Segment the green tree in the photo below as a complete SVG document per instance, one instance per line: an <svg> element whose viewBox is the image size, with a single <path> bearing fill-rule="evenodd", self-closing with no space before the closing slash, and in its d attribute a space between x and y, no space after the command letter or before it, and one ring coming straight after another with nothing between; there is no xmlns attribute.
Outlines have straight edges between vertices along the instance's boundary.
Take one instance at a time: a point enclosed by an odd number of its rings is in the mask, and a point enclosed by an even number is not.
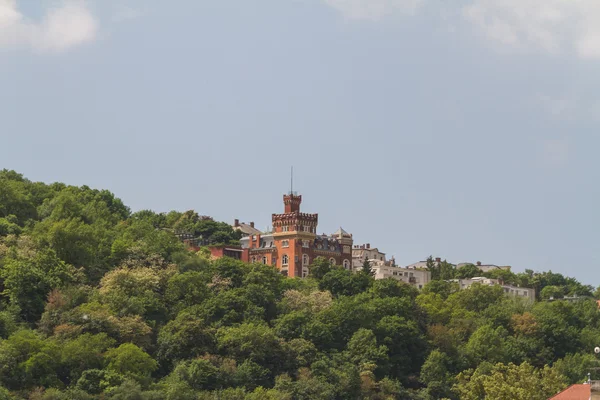
<svg viewBox="0 0 600 400"><path fill-rule="evenodd" d="M544 400L556 394L566 387L565 378L554 370L547 366L542 369L536 369L528 363L524 363L518 366L511 363L507 365L499 363L491 366L483 366L474 371L469 370L457 375L458 382L454 387L461 399L467 400L484 398L499 399L532 400Z"/></svg>
<svg viewBox="0 0 600 400"><path fill-rule="evenodd" d="M375 271L372 269L371 262L367 259L365 259L362 265L361 271L359 272L372 277L375 275Z"/></svg>
<svg viewBox="0 0 600 400"><path fill-rule="evenodd" d="M309 266L309 270L310 276L320 281L325 275L331 271L332 267L329 261L322 257L316 257L313 261Z"/></svg>
<svg viewBox="0 0 600 400"><path fill-rule="evenodd" d="M458 279L469 279L477 276L481 276L482 275L482 271L476 266L472 264L468 264L461 267L456 270L455 278Z"/></svg>
<svg viewBox="0 0 600 400"><path fill-rule="evenodd" d="M562 299L564 296L564 288L562 288L558 286L551 285L545 287L541 290L540 295L541 299L545 300L552 299Z"/></svg>
<svg viewBox="0 0 600 400"><path fill-rule="evenodd" d="M157 369L157 362L149 355L137 346L131 343L121 344L118 348L111 349L106 353L107 367L108 370L130 377L138 381L144 382L149 378L151 373Z"/></svg>

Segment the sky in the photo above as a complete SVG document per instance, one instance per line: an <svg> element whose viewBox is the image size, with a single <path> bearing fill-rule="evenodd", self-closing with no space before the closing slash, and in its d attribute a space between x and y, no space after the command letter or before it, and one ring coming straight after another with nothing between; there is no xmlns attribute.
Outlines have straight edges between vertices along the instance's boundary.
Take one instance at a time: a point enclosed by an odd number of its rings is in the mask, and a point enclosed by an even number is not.
<svg viewBox="0 0 600 400"><path fill-rule="evenodd" d="M70 0L58 1L0 0L0 168L14 169L34 181L59 182L111 190L134 210L190 210L224 221L254 221L261 230L269 226L272 213L283 212L282 195L290 189L290 166L294 167L294 190L303 195L302 211L319 213L319 233L332 233L341 226L354 235L355 244L371 243L404 266L433 255L454 262L480 262L512 266L517 273L526 269L560 272L595 286L600 285L599 225L600 171L596 162L600 141L600 74L600 3L596 0L315 0L176 0Z"/></svg>

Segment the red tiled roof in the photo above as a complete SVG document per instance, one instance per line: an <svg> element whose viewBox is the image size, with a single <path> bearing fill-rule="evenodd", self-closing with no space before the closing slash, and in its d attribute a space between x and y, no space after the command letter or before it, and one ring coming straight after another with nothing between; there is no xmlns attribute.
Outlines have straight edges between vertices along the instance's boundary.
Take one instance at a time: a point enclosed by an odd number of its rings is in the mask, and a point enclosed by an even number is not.
<svg viewBox="0 0 600 400"><path fill-rule="evenodd" d="M591 386L588 384L574 384L558 394L547 400L589 400L591 395Z"/></svg>

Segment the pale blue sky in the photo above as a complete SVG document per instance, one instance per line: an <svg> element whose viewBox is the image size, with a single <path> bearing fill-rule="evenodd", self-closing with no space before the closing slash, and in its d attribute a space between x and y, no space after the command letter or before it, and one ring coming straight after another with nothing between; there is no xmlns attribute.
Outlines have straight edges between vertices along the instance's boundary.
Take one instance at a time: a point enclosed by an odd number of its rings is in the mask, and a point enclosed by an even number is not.
<svg viewBox="0 0 600 400"><path fill-rule="evenodd" d="M0 0L0 168L15 169L33 180L52 181L110 189L135 210L148 208L160 211L193 209L231 223L235 217L267 227L271 213L282 211L282 194L289 189L289 166L295 165L295 188L304 196L303 211L320 213L320 232L332 232L340 226L354 234L355 243L371 242L405 266L433 254L453 262L478 261L513 266L515 271L553 269L594 285L600 284L598 244L600 172L596 162L599 145L600 100L596 94L600 85L600 6L596 0L565 1L561 0L466 0L451 3L428 0L296 0L58 1Z"/></svg>

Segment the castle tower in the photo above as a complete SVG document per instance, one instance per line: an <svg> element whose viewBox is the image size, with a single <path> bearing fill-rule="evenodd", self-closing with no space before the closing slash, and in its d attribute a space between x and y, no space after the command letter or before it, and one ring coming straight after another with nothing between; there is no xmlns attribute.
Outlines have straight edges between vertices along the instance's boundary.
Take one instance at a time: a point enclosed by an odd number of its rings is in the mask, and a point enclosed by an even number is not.
<svg viewBox="0 0 600 400"><path fill-rule="evenodd" d="M275 265L284 274L290 277L301 277L306 275L308 265L312 259L311 249L315 240L318 221L318 214L308 214L300 212L300 208L302 196L292 192L283 196L284 208L284 214L273 214L272 219L274 243L277 250L277 260Z"/></svg>

